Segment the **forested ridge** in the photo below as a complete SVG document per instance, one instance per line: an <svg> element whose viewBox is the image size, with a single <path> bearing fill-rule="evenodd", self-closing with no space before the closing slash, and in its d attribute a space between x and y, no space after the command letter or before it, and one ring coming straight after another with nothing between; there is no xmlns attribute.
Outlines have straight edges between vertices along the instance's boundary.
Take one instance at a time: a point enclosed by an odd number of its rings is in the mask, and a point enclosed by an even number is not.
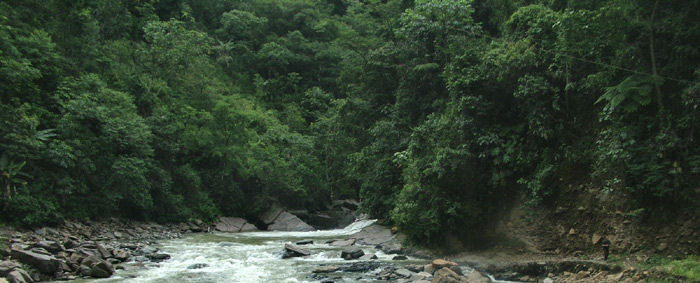
<svg viewBox="0 0 700 283"><path fill-rule="evenodd" d="M392 222L414 240L433 245L446 233L468 238L521 196L531 206L550 206L565 185L585 183L605 193L623 196L632 206L649 215L696 208L700 173L700 65L700 1L692 0L585 0L220 0L4 0L0 2L0 178L2 186L2 221L18 225L52 224L67 219L118 217L166 222L213 218L223 215L253 217L276 202L291 208L321 209L333 199L359 198L363 212Z"/></svg>

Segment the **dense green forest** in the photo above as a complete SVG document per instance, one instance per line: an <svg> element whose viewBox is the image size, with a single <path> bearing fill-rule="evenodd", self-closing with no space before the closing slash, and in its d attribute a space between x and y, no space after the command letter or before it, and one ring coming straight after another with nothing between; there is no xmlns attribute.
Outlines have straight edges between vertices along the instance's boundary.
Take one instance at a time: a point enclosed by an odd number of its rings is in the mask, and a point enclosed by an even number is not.
<svg viewBox="0 0 700 283"><path fill-rule="evenodd" d="M445 233L467 236L521 196L532 206L545 206L572 180L590 182L607 193L625 195L634 205L649 212L694 206L700 174L700 19L700 0L203 0L1 0L0 5L0 181L3 193L1 218L7 223L23 225L53 224L65 219L120 217L166 222L229 215L253 217L275 202L294 208L319 209L333 199L358 198L365 213L390 220L415 240L433 244Z"/></svg>

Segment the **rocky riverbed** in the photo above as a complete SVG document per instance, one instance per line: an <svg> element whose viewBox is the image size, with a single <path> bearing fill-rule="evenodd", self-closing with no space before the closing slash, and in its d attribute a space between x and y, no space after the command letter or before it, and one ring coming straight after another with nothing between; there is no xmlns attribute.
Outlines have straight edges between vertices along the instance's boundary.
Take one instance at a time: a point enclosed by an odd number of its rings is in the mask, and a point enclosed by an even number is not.
<svg viewBox="0 0 700 283"><path fill-rule="evenodd" d="M643 282L651 278L669 278L668 272L661 270L638 270L631 266L614 265L598 260L590 260L505 251L466 252L440 258L425 250L408 248L402 245L404 237L392 229L367 220L356 222L342 229L319 230L302 220L317 217L309 214L301 217L282 209L274 209L254 224L240 218L224 217L210 226L200 221L166 225L110 219L105 221L69 221L58 227L29 230L1 229L0 235L3 245L0 251L0 282L30 282L54 280L85 280L109 278L110 282L157 282L192 281L224 282L353 282L490 282L494 279L521 282ZM320 217L325 228L347 223L348 202L336 205L339 217L334 222L331 217ZM259 231L263 228L277 231ZM684 278L674 278L683 283Z"/></svg>

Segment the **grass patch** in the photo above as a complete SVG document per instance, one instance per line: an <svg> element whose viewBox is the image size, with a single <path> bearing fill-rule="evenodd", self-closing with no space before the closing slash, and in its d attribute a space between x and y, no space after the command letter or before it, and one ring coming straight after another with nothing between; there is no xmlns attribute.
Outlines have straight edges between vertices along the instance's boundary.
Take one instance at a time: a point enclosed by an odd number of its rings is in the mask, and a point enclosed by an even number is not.
<svg viewBox="0 0 700 283"><path fill-rule="evenodd" d="M662 267L670 270L671 274L685 277L693 281L700 281L700 256L693 255L683 259L675 259L658 256L653 256L644 262L640 263L639 268L648 269L655 267Z"/></svg>

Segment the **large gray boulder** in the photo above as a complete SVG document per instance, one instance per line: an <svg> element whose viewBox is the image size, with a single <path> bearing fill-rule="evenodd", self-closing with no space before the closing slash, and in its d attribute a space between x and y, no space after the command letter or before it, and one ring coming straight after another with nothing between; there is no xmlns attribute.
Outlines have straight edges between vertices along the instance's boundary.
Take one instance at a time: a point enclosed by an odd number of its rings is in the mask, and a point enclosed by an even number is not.
<svg viewBox="0 0 700 283"><path fill-rule="evenodd" d="M21 269L16 269L12 271L6 277L10 283L30 283L35 282L31 276L25 271Z"/></svg>
<svg viewBox="0 0 700 283"><path fill-rule="evenodd" d="M20 267L17 263L7 260L0 262L0 277L4 277L6 276L12 271Z"/></svg>
<svg viewBox="0 0 700 283"><path fill-rule="evenodd" d="M91 255L86 258L82 261L81 265L85 266L89 268L89 275L96 278L107 278L111 276L114 272L113 266L107 262L101 259L95 255Z"/></svg>
<svg viewBox="0 0 700 283"><path fill-rule="evenodd" d="M59 260L52 256L35 253L30 251L20 250L11 250L12 257L18 260L22 263L33 266L42 273L52 275L59 270Z"/></svg>
<svg viewBox="0 0 700 283"><path fill-rule="evenodd" d="M285 211L281 213L278 216L271 225L269 225L267 230L272 231L314 231L315 229L294 215Z"/></svg>
<svg viewBox="0 0 700 283"><path fill-rule="evenodd" d="M364 253L361 248L355 247L345 248L341 253L341 258L348 260L355 259L359 258L364 255Z"/></svg>
<svg viewBox="0 0 700 283"><path fill-rule="evenodd" d="M56 253L65 250L65 249L60 243L53 241L43 240L38 242L37 242L35 246L41 248L42 248L52 253Z"/></svg>
<svg viewBox="0 0 700 283"><path fill-rule="evenodd" d="M233 233L240 232L243 227L247 222L246 220L241 218L235 217L220 217L218 222L215 224L215 228L217 231L224 232L229 232Z"/></svg>
<svg viewBox="0 0 700 283"><path fill-rule="evenodd" d="M260 220L265 224L268 225L272 224L279 216L285 210L280 207L276 206L273 206L273 207L263 214Z"/></svg>
<svg viewBox="0 0 700 283"><path fill-rule="evenodd" d="M391 233L391 229L377 224L373 224L364 228L359 232L352 235L351 237L356 239L358 244L367 245L378 245L386 243L393 240L395 236Z"/></svg>
<svg viewBox="0 0 700 283"><path fill-rule="evenodd" d="M311 254L309 250L301 248L301 247L288 243L286 243L285 246L285 252L282 257L284 259L294 257L298 257L307 256Z"/></svg>
<svg viewBox="0 0 700 283"><path fill-rule="evenodd" d="M258 228L254 225L250 223L246 223L241 227L240 232L249 232L258 231Z"/></svg>

